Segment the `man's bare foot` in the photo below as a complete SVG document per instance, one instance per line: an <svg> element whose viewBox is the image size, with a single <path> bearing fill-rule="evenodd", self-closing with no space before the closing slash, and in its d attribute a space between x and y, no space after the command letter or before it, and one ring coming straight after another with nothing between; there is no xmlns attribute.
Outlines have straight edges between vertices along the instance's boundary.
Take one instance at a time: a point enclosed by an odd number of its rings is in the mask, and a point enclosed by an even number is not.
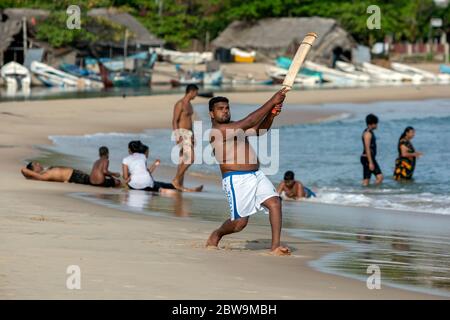
<svg viewBox="0 0 450 320"><path fill-rule="evenodd" d="M195 192L201 192L203 189L203 185L201 185L193 189Z"/></svg>
<svg viewBox="0 0 450 320"><path fill-rule="evenodd" d="M212 232L212 233L209 237L207 241L205 246L209 249L212 248L218 248L218 245L221 238L219 234L216 229L216 231Z"/></svg>
<svg viewBox="0 0 450 320"><path fill-rule="evenodd" d="M203 189L203 185L199 186L195 188L188 188L182 187L182 191L185 192L201 192Z"/></svg>
<svg viewBox="0 0 450 320"><path fill-rule="evenodd" d="M291 252L289 248L288 247L284 247L280 246L276 248L272 250L271 250L270 254L272 255L279 256L286 256L291 255Z"/></svg>
<svg viewBox="0 0 450 320"><path fill-rule="evenodd" d="M180 181L174 178L172 181L172 185L178 190L180 191L184 191L183 189L185 188L178 182Z"/></svg>

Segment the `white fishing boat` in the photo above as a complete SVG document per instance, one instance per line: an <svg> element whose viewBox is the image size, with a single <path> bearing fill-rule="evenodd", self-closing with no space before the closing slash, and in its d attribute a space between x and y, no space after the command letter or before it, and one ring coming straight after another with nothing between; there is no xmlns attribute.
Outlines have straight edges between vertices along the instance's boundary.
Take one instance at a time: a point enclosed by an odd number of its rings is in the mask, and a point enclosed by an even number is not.
<svg viewBox="0 0 450 320"><path fill-rule="evenodd" d="M441 74L437 74L437 76L438 82L443 83L450 83L450 74L449 74L439 73Z"/></svg>
<svg viewBox="0 0 450 320"><path fill-rule="evenodd" d="M395 82L410 81L416 83L421 82L424 78L423 76L418 74L412 75L404 73L397 72L386 68L375 65L370 63L364 62L362 65L362 70L378 80L390 82Z"/></svg>
<svg viewBox="0 0 450 320"><path fill-rule="evenodd" d="M160 48L155 48L155 52L159 55L166 61L177 64L202 64L213 60L213 52L202 52L204 53L196 52L182 52Z"/></svg>
<svg viewBox="0 0 450 320"><path fill-rule="evenodd" d="M371 79L370 75L361 71L359 71L355 65L342 61L336 61L336 68L346 73L358 76L360 81L370 81Z"/></svg>
<svg viewBox="0 0 450 320"><path fill-rule="evenodd" d="M358 81L362 81L362 77L352 74L329 68L325 66L309 61L305 61L304 66L309 69L322 73L322 77L325 81L330 82L337 84L349 85L357 83Z"/></svg>
<svg viewBox="0 0 450 320"><path fill-rule="evenodd" d="M31 64L31 70L46 86L53 87L53 86L60 87L76 87L80 88L89 87L96 87L100 88L104 85L98 81L94 81L90 79L80 78L52 67L43 63L34 60Z"/></svg>
<svg viewBox="0 0 450 320"><path fill-rule="evenodd" d="M217 70L215 71L209 72L205 72L203 75L203 84L206 85L219 86L222 84L223 78L223 74L222 70Z"/></svg>
<svg viewBox="0 0 450 320"><path fill-rule="evenodd" d="M1 76L4 80L8 91L10 92L18 90L26 90L30 88L31 79L30 72L27 68L18 63L14 62L9 62L2 67L0 73L1 71Z"/></svg>
<svg viewBox="0 0 450 320"><path fill-rule="evenodd" d="M438 81L438 77L436 74L418 68L403 64L394 62L391 63L391 68L395 71L412 75L420 75L422 76L424 81Z"/></svg>
<svg viewBox="0 0 450 320"><path fill-rule="evenodd" d="M279 84L283 83L284 80L288 71L288 70L282 68L271 66L267 68L266 69L266 74L272 79L275 84ZM320 83L320 78L307 76L299 73L296 77L294 81L295 85L296 84L307 86L313 86L319 83Z"/></svg>

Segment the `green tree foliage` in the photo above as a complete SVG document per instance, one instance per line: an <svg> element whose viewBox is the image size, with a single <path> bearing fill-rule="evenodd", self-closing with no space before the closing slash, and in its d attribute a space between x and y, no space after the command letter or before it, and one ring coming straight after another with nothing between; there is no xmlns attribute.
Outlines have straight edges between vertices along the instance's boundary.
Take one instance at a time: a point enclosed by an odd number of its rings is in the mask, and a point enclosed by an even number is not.
<svg viewBox="0 0 450 320"><path fill-rule="evenodd" d="M127 11L135 16L154 34L179 48L187 48L194 38L204 43L207 32L212 40L231 22L235 20L256 20L267 17L309 17L316 16L327 17L335 19L360 42L368 44L377 40L381 40L387 35L393 36L397 40L405 40L414 41L428 38L430 31L429 21L433 17L443 18L445 31L450 32L450 6L444 9L436 7L432 0L256 0L78 0L1 0L0 8L13 7L28 7L58 10L63 14L69 4L78 4L85 10L96 7L102 7L115 6ZM369 30L365 24L369 15L366 11L369 5L378 5L381 9L381 30ZM57 30L48 30L56 42L67 42L72 37L77 37L82 35L69 35L61 29L58 34Z"/></svg>
<svg viewBox="0 0 450 320"><path fill-rule="evenodd" d="M70 46L76 46L77 44L89 42L94 42L99 40L117 42L121 41L125 33L125 27L111 22L105 18L99 17L90 17L85 14L81 16L82 25L82 29L68 29L66 25L67 16L65 11L53 11L46 20L38 22L37 31L37 38L47 42L54 47Z"/></svg>

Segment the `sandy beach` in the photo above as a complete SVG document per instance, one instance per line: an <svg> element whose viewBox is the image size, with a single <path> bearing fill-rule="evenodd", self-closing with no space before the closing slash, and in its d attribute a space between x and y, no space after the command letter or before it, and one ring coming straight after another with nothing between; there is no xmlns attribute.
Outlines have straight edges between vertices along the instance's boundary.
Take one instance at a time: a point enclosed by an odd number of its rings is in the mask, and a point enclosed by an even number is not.
<svg viewBox="0 0 450 320"><path fill-rule="evenodd" d="M2 178L0 182L0 222L1 234L0 257L0 299L270 299L435 299L439 297L382 286L382 290L368 290L364 282L319 272L311 268L307 263L325 254L344 249L331 244L284 236L282 240L294 250L291 257L278 258L266 255L270 240L270 229L249 225L245 231L224 239L221 250L206 250L203 245L209 234L218 224L211 222L200 222L188 219L171 219L133 214L83 201L67 195L78 192L99 192L96 188L71 184L28 181L23 178L19 171L25 160L38 155L35 145L48 144L50 135L81 135L102 132L139 132L151 128L170 128L173 104L181 97L177 95L104 98L0 103L0 167ZM294 91L289 94L285 103L299 105L297 109L284 113L276 120L278 125L319 121L338 116L337 112L323 108L322 104L347 102L362 103L383 100L415 100L450 97L448 86L431 86L386 87L328 90ZM231 103L259 104L265 102L274 92L242 93L220 93L230 98ZM71 265L80 265L82 286L81 290L67 290L66 285L66 268ZM207 104L208 99L196 98L195 103ZM187 176L188 183L198 178Z"/></svg>

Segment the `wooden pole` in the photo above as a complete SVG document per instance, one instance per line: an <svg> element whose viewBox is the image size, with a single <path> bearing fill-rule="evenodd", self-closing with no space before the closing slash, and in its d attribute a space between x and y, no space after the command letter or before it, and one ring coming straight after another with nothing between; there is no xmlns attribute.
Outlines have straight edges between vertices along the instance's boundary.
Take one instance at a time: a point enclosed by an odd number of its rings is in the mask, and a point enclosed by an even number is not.
<svg viewBox="0 0 450 320"><path fill-rule="evenodd" d="M206 31L205 40L205 50L203 51L209 51L209 49L210 35L209 31Z"/></svg>
<svg viewBox="0 0 450 320"><path fill-rule="evenodd" d="M128 29L126 29L125 32L124 47L124 62L125 64L125 60L127 56L127 52L128 40Z"/></svg>
<svg viewBox="0 0 450 320"><path fill-rule="evenodd" d="M23 57L24 61L22 62L25 62L25 58L27 53L27 24L26 17L24 17L22 18L23 32Z"/></svg>

